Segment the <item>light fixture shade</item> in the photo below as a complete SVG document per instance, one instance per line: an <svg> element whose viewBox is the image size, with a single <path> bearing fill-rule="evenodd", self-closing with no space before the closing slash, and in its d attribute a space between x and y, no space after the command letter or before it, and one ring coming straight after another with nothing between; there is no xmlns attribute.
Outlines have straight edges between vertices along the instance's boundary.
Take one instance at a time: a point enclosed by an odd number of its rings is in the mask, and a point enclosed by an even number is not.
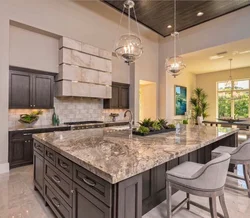
<svg viewBox="0 0 250 218"><path fill-rule="evenodd" d="M181 74L182 72L186 67L186 66L183 61L182 58L183 57L177 56L176 57L172 57L166 60L165 65L166 72L175 77Z"/></svg>
<svg viewBox="0 0 250 218"><path fill-rule="evenodd" d="M141 56L143 52L141 39L135 35L131 34L124 34L126 35L122 35L116 43L115 48L115 52L118 57L124 60L125 60L125 62L129 64L132 63Z"/></svg>

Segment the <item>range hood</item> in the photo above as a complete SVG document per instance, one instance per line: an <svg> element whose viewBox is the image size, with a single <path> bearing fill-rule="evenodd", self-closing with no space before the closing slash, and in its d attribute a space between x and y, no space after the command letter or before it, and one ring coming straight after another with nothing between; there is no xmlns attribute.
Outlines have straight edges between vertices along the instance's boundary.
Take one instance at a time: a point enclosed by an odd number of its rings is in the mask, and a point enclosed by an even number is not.
<svg viewBox="0 0 250 218"><path fill-rule="evenodd" d="M112 86L112 53L81 42L66 37L62 37L59 42L59 72L56 78L56 97L70 96L79 97L84 97L97 98L108 99L112 97L111 84Z"/></svg>

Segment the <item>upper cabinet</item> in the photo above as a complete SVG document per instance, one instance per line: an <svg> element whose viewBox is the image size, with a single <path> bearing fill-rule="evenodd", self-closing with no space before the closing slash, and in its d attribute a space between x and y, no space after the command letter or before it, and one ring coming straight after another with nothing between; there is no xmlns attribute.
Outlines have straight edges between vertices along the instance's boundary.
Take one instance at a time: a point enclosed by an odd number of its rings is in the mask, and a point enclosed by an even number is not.
<svg viewBox="0 0 250 218"><path fill-rule="evenodd" d="M51 74L46 72L28 69L14 67L10 67L9 86L9 109L26 109L30 108L35 109L48 109L53 108L54 102L53 97L54 99L54 76Z"/></svg>
<svg viewBox="0 0 250 218"><path fill-rule="evenodd" d="M112 85L112 98L110 99L105 99L104 102L104 109L128 109L129 107L129 89L130 85L128 84L119 83L113 82Z"/></svg>

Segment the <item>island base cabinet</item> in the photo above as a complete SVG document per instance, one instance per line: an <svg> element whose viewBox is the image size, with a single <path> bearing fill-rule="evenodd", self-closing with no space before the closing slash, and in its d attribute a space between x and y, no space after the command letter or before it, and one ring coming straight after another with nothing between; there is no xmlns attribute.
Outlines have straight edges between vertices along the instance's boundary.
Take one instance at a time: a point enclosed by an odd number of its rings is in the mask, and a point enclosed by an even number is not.
<svg viewBox="0 0 250 218"><path fill-rule="evenodd" d="M42 197L44 193L44 158L38 154L35 150L34 152L34 180L35 190L37 190L41 193Z"/></svg>
<svg viewBox="0 0 250 218"><path fill-rule="evenodd" d="M47 203L55 214L57 218L72 218L72 209L64 200L49 184L45 179L44 194L46 203Z"/></svg>
<svg viewBox="0 0 250 218"><path fill-rule="evenodd" d="M73 186L74 191L73 206L73 218L111 218L111 208L108 207L103 203L86 191L86 190L74 183Z"/></svg>

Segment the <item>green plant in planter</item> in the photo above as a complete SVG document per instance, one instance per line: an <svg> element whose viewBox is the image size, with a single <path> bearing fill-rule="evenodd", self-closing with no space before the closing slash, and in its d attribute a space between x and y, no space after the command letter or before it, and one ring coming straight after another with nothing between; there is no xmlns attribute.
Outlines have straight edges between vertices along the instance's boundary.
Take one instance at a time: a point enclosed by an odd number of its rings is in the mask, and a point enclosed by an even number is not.
<svg viewBox="0 0 250 218"><path fill-rule="evenodd" d="M144 126L140 126L137 131L141 133L142 134L146 134L150 132L149 128Z"/></svg>
<svg viewBox="0 0 250 218"><path fill-rule="evenodd" d="M158 131L162 129L163 128L159 122L158 121L154 121L152 125L152 127L154 131Z"/></svg>
<svg viewBox="0 0 250 218"><path fill-rule="evenodd" d="M167 120L163 119L158 119L159 124L165 129L167 129L167 122L168 124Z"/></svg>
<svg viewBox="0 0 250 218"><path fill-rule="evenodd" d="M207 99L207 95L203 89L201 88L197 88L193 90L193 95L190 100L191 106L192 106L193 116L194 119L197 120L197 117L202 116L204 118L208 117L207 111L209 104L208 106Z"/></svg>
<svg viewBox="0 0 250 218"><path fill-rule="evenodd" d="M152 126L154 122L154 121L151 120L151 118L146 118L140 122L138 122L141 126L148 127L148 128L151 127L152 127Z"/></svg>
<svg viewBox="0 0 250 218"><path fill-rule="evenodd" d="M39 119L39 115L42 115L43 111L41 110L37 110L39 111L34 111L29 114L21 114L20 117L19 122L27 124L31 124L38 120Z"/></svg>

